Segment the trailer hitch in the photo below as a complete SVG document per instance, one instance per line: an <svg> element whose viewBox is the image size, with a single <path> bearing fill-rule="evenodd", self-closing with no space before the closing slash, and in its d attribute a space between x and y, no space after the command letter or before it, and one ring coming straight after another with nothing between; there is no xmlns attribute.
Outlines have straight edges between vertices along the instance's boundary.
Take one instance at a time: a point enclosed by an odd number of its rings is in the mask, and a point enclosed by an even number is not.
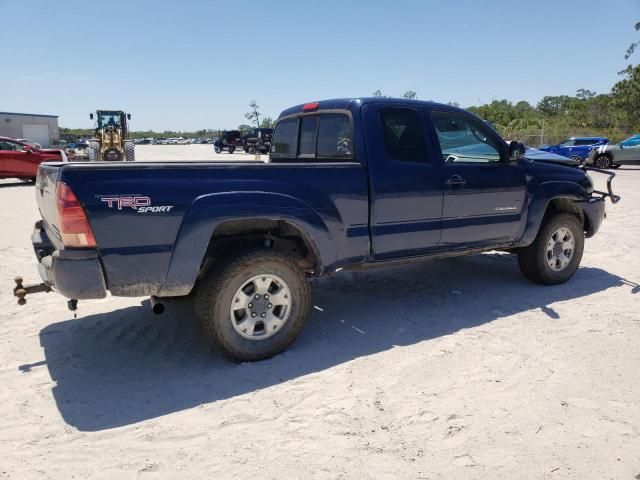
<svg viewBox="0 0 640 480"><path fill-rule="evenodd" d="M23 277L16 277L14 280L16 284L13 290L14 296L18 298L18 305L24 306L27 302L26 295L30 294L43 292L47 293L52 291L50 285L46 283L35 284L31 285L23 285Z"/></svg>

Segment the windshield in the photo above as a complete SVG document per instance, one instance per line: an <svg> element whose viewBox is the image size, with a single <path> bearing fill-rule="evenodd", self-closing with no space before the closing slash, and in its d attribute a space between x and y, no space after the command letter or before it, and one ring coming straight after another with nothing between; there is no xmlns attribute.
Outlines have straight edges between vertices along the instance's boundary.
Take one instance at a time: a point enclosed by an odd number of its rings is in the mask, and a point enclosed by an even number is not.
<svg viewBox="0 0 640 480"><path fill-rule="evenodd" d="M121 126L120 119L120 114L116 112L100 112L98 116L98 124L99 128L103 128L111 126L111 127L118 128Z"/></svg>
<svg viewBox="0 0 640 480"><path fill-rule="evenodd" d="M639 142L640 140L640 135L635 135L631 137L630 137L625 140L622 141L621 144L626 144L624 145L630 144L634 144Z"/></svg>

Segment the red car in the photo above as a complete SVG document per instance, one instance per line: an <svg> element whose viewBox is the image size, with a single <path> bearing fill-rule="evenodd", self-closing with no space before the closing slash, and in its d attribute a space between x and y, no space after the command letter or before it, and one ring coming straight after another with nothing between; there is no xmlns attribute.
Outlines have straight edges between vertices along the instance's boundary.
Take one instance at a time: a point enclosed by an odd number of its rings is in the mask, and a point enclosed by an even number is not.
<svg viewBox="0 0 640 480"><path fill-rule="evenodd" d="M66 155L62 150L50 149L38 149L26 143L7 137L0 137L0 179L7 178L15 178L31 180L35 179L39 165L43 162L48 161L67 161Z"/></svg>

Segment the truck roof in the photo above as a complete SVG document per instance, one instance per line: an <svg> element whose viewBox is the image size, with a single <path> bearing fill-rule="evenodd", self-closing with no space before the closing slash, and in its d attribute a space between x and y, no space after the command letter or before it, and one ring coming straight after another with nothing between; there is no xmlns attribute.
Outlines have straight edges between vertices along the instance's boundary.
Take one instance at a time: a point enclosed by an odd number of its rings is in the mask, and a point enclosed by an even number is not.
<svg viewBox="0 0 640 480"><path fill-rule="evenodd" d="M354 107L364 105L369 103L386 104L384 103L396 105L400 103L402 104L419 106L424 105L436 106L454 110L452 106L431 101L414 100L403 98L377 97L357 97L355 98L342 98L317 101L318 105L317 110L338 109L350 109ZM303 112L304 103L288 108L282 111L279 118L290 115Z"/></svg>

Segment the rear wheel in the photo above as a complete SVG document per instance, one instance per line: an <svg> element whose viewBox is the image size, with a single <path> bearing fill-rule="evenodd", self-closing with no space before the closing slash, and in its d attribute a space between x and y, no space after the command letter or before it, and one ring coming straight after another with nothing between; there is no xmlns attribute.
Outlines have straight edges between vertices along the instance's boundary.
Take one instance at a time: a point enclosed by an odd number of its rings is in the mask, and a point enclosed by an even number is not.
<svg viewBox="0 0 640 480"><path fill-rule="evenodd" d="M91 161L98 161L99 159L99 142L95 141L89 141L87 151L88 149L88 160Z"/></svg>
<svg viewBox="0 0 640 480"><path fill-rule="evenodd" d="M214 152L217 154L221 153L221 148L217 146L214 146Z"/></svg>
<svg viewBox="0 0 640 480"><path fill-rule="evenodd" d="M594 162L594 163L597 168L606 169L611 168L612 164L612 160L611 156L606 154L604 154L597 156Z"/></svg>
<svg viewBox="0 0 640 480"><path fill-rule="evenodd" d="M135 161L135 147L133 142L125 142L124 149L125 147L125 160L128 161Z"/></svg>
<svg viewBox="0 0 640 480"><path fill-rule="evenodd" d="M296 338L304 325L309 307L309 286L305 275L293 260L279 252L263 250L240 254L213 268L198 287L196 295L196 313L203 331L211 343L227 355L240 361L253 361L271 357L285 350Z"/></svg>
<svg viewBox="0 0 640 480"><path fill-rule="evenodd" d="M573 276L579 265L582 257L584 245L584 235L583 228L578 217L572 214L561 212L548 213L544 220L536 238L530 246L518 250L518 260L521 271L530 280L540 284L549 285L563 283Z"/></svg>

